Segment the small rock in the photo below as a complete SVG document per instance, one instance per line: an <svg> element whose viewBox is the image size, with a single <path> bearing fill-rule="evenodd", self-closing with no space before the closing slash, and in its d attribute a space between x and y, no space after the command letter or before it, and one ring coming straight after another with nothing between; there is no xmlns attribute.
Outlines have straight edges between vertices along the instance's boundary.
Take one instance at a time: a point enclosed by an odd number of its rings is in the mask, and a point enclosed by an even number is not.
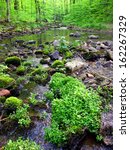
<svg viewBox="0 0 130 150"><path fill-rule="evenodd" d="M53 45L56 47L60 45L60 41L58 40L54 40Z"/></svg>
<svg viewBox="0 0 130 150"><path fill-rule="evenodd" d="M75 37L80 37L82 35L78 32L74 33L70 33L69 37L70 36Z"/></svg>
<svg viewBox="0 0 130 150"><path fill-rule="evenodd" d="M85 64L82 60L76 59L72 60L71 62L67 62L65 65L65 67L69 69L70 71L71 69L71 72L78 70L83 67L85 66Z"/></svg>
<svg viewBox="0 0 130 150"><path fill-rule="evenodd" d="M96 35L91 35L87 37L90 39L98 39L100 37Z"/></svg>
<svg viewBox="0 0 130 150"><path fill-rule="evenodd" d="M59 51L56 51L51 54L50 55L51 60L56 60L60 58Z"/></svg>
<svg viewBox="0 0 130 150"><path fill-rule="evenodd" d="M94 78L94 75L93 75L89 73L87 73L87 77L90 78Z"/></svg>
<svg viewBox="0 0 130 150"><path fill-rule="evenodd" d="M107 59L109 60L113 60L113 51L109 50L107 50Z"/></svg>
<svg viewBox="0 0 130 150"><path fill-rule="evenodd" d="M91 51L96 52L97 50L97 49L91 46L91 47L88 48L90 52Z"/></svg>
<svg viewBox="0 0 130 150"><path fill-rule="evenodd" d="M20 44L24 43L24 40L15 40L16 43Z"/></svg>
<svg viewBox="0 0 130 150"><path fill-rule="evenodd" d="M6 89L0 89L0 96L6 96L10 95L10 91Z"/></svg>

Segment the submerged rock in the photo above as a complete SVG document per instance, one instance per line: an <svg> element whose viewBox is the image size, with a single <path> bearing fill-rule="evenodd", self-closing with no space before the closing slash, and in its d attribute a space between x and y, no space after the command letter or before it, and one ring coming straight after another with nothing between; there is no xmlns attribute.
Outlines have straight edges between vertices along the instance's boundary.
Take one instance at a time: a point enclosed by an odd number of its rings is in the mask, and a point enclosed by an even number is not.
<svg viewBox="0 0 130 150"><path fill-rule="evenodd" d="M35 40L31 40L27 42L25 43L27 44L36 44L36 41Z"/></svg>
<svg viewBox="0 0 130 150"><path fill-rule="evenodd" d="M80 37L82 35L78 32L74 33L70 33L70 35L68 36L73 37Z"/></svg>
<svg viewBox="0 0 130 150"><path fill-rule="evenodd" d="M67 62L65 65L66 69L67 68L72 72L80 69L85 66L85 62L81 61L83 60L77 59L72 60L71 62Z"/></svg>

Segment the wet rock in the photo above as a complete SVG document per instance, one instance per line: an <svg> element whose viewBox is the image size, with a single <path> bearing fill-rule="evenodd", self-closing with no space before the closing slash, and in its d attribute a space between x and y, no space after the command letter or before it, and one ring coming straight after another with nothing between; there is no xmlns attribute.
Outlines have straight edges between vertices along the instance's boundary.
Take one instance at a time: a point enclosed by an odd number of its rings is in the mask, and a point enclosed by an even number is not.
<svg viewBox="0 0 130 150"><path fill-rule="evenodd" d="M74 33L70 33L70 35L68 36L73 37L80 37L82 35L78 32Z"/></svg>
<svg viewBox="0 0 130 150"><path fill-rule="evenodd" d="M103 41L103 44L109 47L109 48L113 49L113 41L112 41L106 40L108 41Z"/></svg>
<svg viewBox="0 0 130 150"><path fill-rule="evenodd" d="M51 54L50 55L51 60L56 60L60 58L59 51L56 51Z"/></svg>
<svg viewBox="0 0 130 150"><path fill-rule="evenodd" d="M107 56L106 56L108 60L113 60L113 51L109 50L107 50Z"/></svg>
<svg viewBox="0 0 130 150"><path fill-rule="evenodd" d="M53 45L56 47L60 45L60 41L58 40L54 40Z"/></svg>
<svg viewBox="0 0 130 150"><path fill-rule="evenodd" d="M100 37L96 35L91 35L87 37L90 39L98 39Z"/></svg>
<svg viewBox="0 0 130 150"><path fill-rule="evenodd" d="M9 96L10 95L10 91L6 89L0 89L0 96Z"/></svg>
<svg viewBox="0 0 130 150"><path fill-rule="evenodd" d="M27 42L25 43L27 44L36 44L36 41L35 40L31 40Z"/></svg>
<svg viewBox="0 0 130 150"><path fill-rule="evenodd" d="M80 69L85 66L85 62L81 61L83 60L77 59L72 60L71 62L67 62L65 65L66 69L67 68L72 72Z"/></svg>
<svg viewBox="0 0 130 150"><path fill-rule="evenodd" d="M113 62L111 60L106 62L103 64L103 67L107 67L112 68L113 66Z"/></svg>
<svg viewBox="0 0 130 150"><path fill-rule="evenodd" d="M41 64L50 64L51 59L49 58L51 57L46 57L48 58L42 58L40 61Z"/></svg>
<svg viewBox="0 0 130 150"><path fill-rule="evenodd" d="M103 137L103 140L106 145L112 145L113 143L113 137L112 139L113 133L113 113L111 112L107 112L109 113L102 113L101 120L101 125L100 132Z"/></svg>

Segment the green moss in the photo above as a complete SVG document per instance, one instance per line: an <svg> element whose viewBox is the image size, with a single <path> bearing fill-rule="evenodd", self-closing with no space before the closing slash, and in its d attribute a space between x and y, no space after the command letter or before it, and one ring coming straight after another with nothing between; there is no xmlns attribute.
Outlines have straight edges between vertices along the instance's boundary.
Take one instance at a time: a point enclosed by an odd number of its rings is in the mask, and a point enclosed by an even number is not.
<svg viewBox="0 0 130 150"><path fill-rule="evenodd" d="M52 64L51 66L54 68L60 67L64 67L64 62L60 60L55 60Z"/></svg>
<svg viewBox="0 0 130 150"><path fill-rule="evenodd" d="M4 65L0 64L0 73L3 73L7 71L8 67Z"/></svg>
<svg viewBox="0 0 130 150"><path fill-rule="evenodd" d="M65 51L65 58L72 58L73 57L73 53L71 51L67 51L66 53Z"/></svg>
<svg viewBox="0 0 130 150"><path fill-rule="evenodd" d="M15 82L15 80L8 75L6 74L0 74L0 88L6 88L12 86Z"/></svg>
<svg viewBox="0 0 130 150"><path fill-rule="evenodd" d="M21 63L21 59L20 58L16 56L11 56L13 57L8 57L5 59L5 63L9 66L10 65L19 66Z"/></svg>
<svg viewBox="0 0 130 150"><path fill-rule="evenodd" d="M20 107L22 104L23 103L21 99L19 99L16 97L10 96L12 97L7 98L5 102L5 107L8 108L13 108L14 109Z"/></svg>
<svg viewBox="0 0 130 150"><path fill-rule="evenodd" d="M16 73L19 75L24 75L26 72L26 67L24 66L19 66L18 68L17 66Z"/></svg>
<svg viewBox="0 0 130 150"><path fill-rule="evenodd" d="M5 147L4 146L4 150L41 150L40 146L38 145L34 142L29 140L30 139L23 140L22 138L18 138L18 140L16 141L9 140Z"/></svg>
<svg viewBox="0 0 130 150"><path fill-rule="evenodd" d="M91 132L98 133L98 131L100 127L101 104L100 98L96 91L86 89L85 85L77 79L69 76L67 76L61 73L55 73L52 77L50 83L50 88L53 93L54 93L55 97L55 99L53 99L51 104L52 108L52 121L50 127L47 128L45 132L45 138L49 141L58 145L60 145L64 144L71 138L73 134L79 134L84 130L82 129L87 129Z"/></svg>

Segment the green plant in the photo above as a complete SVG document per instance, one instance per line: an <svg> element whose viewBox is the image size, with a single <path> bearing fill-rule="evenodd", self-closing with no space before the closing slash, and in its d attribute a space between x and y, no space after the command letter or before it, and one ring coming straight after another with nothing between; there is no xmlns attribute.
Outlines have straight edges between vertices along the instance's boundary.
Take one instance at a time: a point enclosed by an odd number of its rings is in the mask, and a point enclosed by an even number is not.
<svg viewBox="0 0 130 150"><path fill-rule="evenodd" d="M28 110L29 106L30 105L24 104L22 108L22 106L18 108L17 107L16 113L15 111L12 115L11 113L9 117L11 120L16 120L21 127L29 127L29 126L31 122L31 121Z"/></svg>
<svg viewBox="0 0 130 150"><path fill-rule="evenodd" d="M9 140L7 144L4 146L4 150L41 150L40 146L34 142L29 140L29 139L24 140L21 138L19 138L15 141Z"/></svg>
<svg viewBox="0 0 130 150"><path fill-rule="evenodd" d="M21 101L23 100L19 99L16 97L10 96L12 97L7 98L5 102L5 107L7 108L11 108L15 109L21 106L23 102Z"/></svg>
<svg viewBox="0 0 130 150"><path fill-rule="evenodd" d="M65 58L69 58L73 57L73 53L70 51L66 51L65 54Z"/></svg>
<svg viewBox="0 0 130 150"><path fill-rule="evenodd" d="M2 64L0 64L0 74L6 71L7 71L8 67Z"/></svg>
<svg viewBox="0 0 130 150"><path fill-rule="evenodd" d="M60 145L65 143L70 139L73 134L81 133L84 129L88 129L91 132L93 132L97 134L100 127L101 104L100 98L96 91L91 90L93 89L87 90L85 86L82 82L75 78L68 76L65 75L61 73L55 73L52 77L49 85L56 98L52 100L51 104L52 108L52 121L50 127L45 130L45 138L55 144Z"/></svg>
<svg viewBox="0 0 130 150"><path fill-rule="evenodd" d="M11 86L15 84L15 80L12 78L7 74L1 74L0 77L0 88L6 88Z"/></svg>
<svg viewBox="0 0 130 150"><path fill-rule="evenodd" d="M45 97L49 100L53 100L54 98L54 93L52 91L48 91L44 93Z"/></svg>
<svg viewBox="0 0 130 150"><path fill-rule="evenodd" d="M55 60L52 64L51 66L54 68L60 67L64 67L64 62L60 60Z"/></svg>
<svg viewBox="0 0 130 150"><path fill-rule="evenodd" d="M7 57L5 60L5 65L6 63L9 67L10 64L15 66L19 66L21 63L21 59L19 57L15 56L10 56L12 57Z"/></svg>
<svg viewBox="0 0 130 150"><path fill-rule="evenodd" d="M97 135L96 138L97 141L102 141L103 138L102 135Z"/></svg>
<svg viewBox="0 0 130 150"><path fill-rule="evenodd" d="M36 105L38 101L37 101L35 97L36 97L36 94L32 93L31 94L29 98L29 103L33 105Z"/></svg>

